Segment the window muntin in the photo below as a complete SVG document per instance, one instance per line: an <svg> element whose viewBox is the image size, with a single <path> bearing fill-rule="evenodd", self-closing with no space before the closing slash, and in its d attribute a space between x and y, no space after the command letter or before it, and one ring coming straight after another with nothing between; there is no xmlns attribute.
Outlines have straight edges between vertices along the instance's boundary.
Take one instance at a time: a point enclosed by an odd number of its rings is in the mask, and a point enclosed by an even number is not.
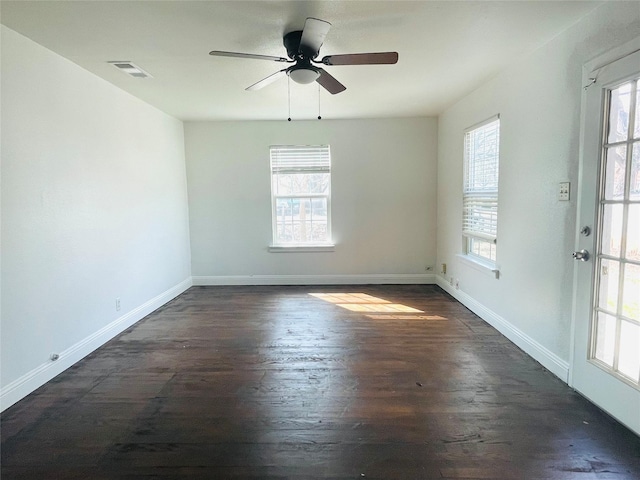
<svg viewBox="0 0 640 480"><path fill-rule="evenodd" d="M466 254L495 264L496 260L498 197L500 121L498 117L494 117L480 124L467 130L464 136L464 171L463 194L463 235Z"/></svg>
<svg viewBox="0 0 640 480"><path fill-rule="evenodd" d="M329 145L319 146L271 146L270 151L271 162L273 246L322 246L331 244L330 200L331 182L331 161Z"/></svg>

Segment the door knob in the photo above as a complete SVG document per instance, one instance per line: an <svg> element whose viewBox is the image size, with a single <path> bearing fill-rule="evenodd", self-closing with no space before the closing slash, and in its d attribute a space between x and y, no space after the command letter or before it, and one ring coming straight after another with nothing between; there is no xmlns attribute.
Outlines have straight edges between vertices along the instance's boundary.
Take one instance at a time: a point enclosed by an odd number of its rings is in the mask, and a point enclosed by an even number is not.
<svg viewBox="0 0 640 480"><path fill-rule="evenodd" d="M585 262L589 260L590 256L589 252L587 250L583 249L581 251L577 251L572 253L573 259Z"/></svg>

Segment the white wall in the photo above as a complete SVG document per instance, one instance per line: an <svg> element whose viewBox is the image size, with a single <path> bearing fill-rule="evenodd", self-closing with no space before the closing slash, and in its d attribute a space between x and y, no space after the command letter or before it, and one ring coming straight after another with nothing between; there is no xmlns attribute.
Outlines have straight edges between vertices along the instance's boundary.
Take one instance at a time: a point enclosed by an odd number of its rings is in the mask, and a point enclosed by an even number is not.
<svg viewBox="0 0 640 480"><path fill-rule="evenodd" d="M2 202L1 380L3 409L77 360L92 349L190 285L190 261L183 123L153 108L2 25ZM55 364L47 359L54 351L62 356ZM121 298L121 310L116 312L115 297Z"/></svg>
<svg viewBox="0 0 640 480"><path fill-rule="evenodd" d="M438 156L438 264L447 263L447 275L438 282L448 289L450 276L460 281L460 290L448 290L474 307L547 367L566 380L566 376L571 345L570 328L572 301L573 261L571 257L576 233L576 219L582 68L584 63L602 53L640 35L640 7L638 2L608 2L535 53L515 64L444 112L439 119ZM501 274L498 280L459 261L456 256L462 249L461 229L462 151L464 129L495 114L501 115L500 184L498 230L498 262ZM557 201L558 183L570 180L573 191L570 203Z"/></svg>
<svg viewBox="0 0 640 480"><path fill-rule="evenodd" d="M397 281L426 281L425 267L435 263L436 221L436 153L437 129L436 120L431 118L412 119L243 122L186 122L185 133L191 237L193 283L231 283L289 282L294 277L303 282L335 281L342 275L345 282L376 281L376 275ZM272 239L269 160L269 146L274 144L330 144L332 156L332 231L336 247L333 253L270 253L267 248Z"/></svg>

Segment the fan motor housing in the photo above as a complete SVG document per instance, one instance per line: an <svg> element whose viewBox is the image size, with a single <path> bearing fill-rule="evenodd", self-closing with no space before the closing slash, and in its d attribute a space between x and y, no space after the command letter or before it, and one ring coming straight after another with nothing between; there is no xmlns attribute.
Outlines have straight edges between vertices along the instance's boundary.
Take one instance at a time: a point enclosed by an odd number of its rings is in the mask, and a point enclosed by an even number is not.
<svg viewBox="0 0 640 480"><path fill-rule="evenodd" d="M305 57L313 59L318 55L318 52L306 51L300 52L300 43L303 31L299 30L300 31L293 31L286 34L283 38L283 42L285 47L287 51L288 58L295 59Z"/></svg>

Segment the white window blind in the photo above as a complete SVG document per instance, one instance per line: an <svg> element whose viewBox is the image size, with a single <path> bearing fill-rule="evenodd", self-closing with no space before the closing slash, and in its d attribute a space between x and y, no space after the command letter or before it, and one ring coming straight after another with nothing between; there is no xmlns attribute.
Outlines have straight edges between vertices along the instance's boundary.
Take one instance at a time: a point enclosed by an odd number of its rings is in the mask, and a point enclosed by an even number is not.
<svg viewBox="0 0 640 480"><path fill-rule="evenodd" d="M274 146L270 147L272 187L272 204L273 246L319 246L331 244L330 205L331 161L329 145L317 145L315 146Z"/></svg>
<svg viewBox="0 0 640 480"><path fill-rule="evenodd" d="M329 172L331 164L329 146L326 145L322 146L272 146L270 151L271 153L271 165L272 173L318 172Z"/></svg>
<svg viewBox="0 0 640 480"><path fill-rule="evenodd" d="M495 261L495 247L482 248L477 246L473 246L474 242L490 244L495 244L497 239L498 190L499 162L500 121L497 116L477 126L473 127L465 131L464 142L464 152L465 162L463 200L463 234L468 240L467 253L473 253L491 260Z"/></svg>

